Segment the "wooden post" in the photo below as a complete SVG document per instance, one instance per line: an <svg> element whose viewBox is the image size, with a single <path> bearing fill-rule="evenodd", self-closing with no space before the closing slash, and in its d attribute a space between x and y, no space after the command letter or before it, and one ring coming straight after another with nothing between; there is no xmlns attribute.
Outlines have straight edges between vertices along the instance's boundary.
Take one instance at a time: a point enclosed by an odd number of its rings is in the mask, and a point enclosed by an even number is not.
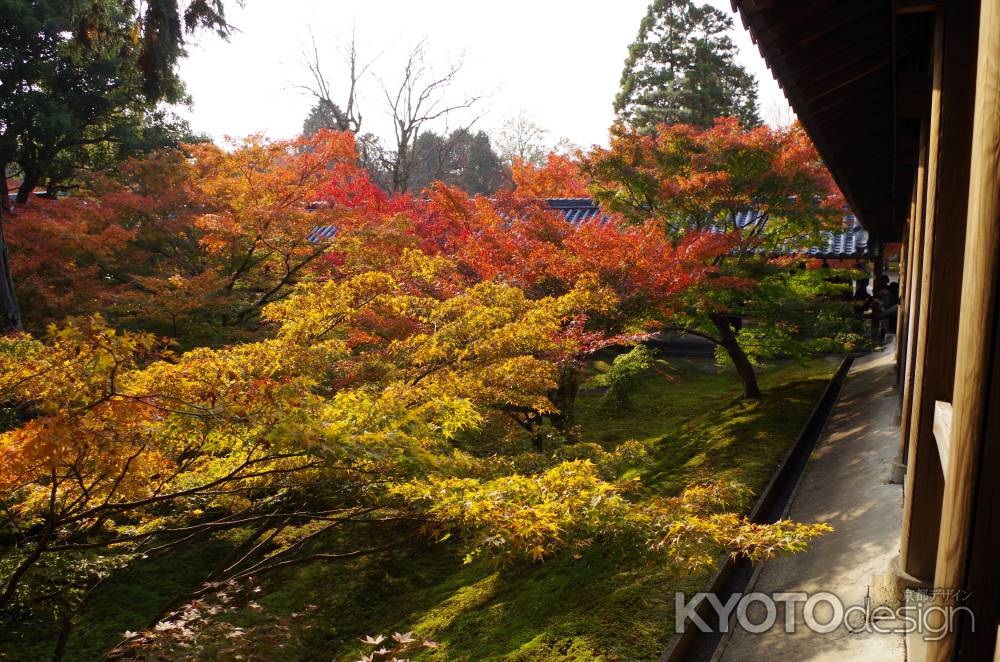
<svg viewBox="0 0 1000 662"><path fill-rule="evenodd" d="M967 566L978 462L985 441L992 368L991 355L996 341L994 336L997 313L997 292L1000 275L1000 0L981 0L979 39L966 243L961 299L950 455L948 460L934 586L944 589L975 588L964 586ZM939 641L929 642L928 659L932 662L951 660L956 648L956 636L950 632Z"/></svg>
<svg viewBox="0 0 1000 662"><path fill-rule="evenodd" d="M930 581L933 577L938 532L937 517L940 511L940 492L943 481L934 479L940 471L933 438L928 439L926 422L921 415L926 407L923 383L926 372L929 314L932 292L940 292L940 288L934 288L933 278L936 274L933 263L936 221L937 175L941 113L941 101L945 18L942 11L938 11L935 18L930 125L928 134L927 191L924 216L923 260L920 289L923 293L916 314L918 332L915 344L911 415L901 421L901 441L906 457L907 469L904 492L904 511L900 555L900 563L903 570L912 576Z"/></svg>
<svg viewBox="0 0 1000 662"><path fill-rule="evenodd" d="M917 324L917 312L920 306L922 278L923 230L925 218L925 197L927 173L928 145L928 131L925 123L921 136L918 166L916 174L911 219L911 233L910 265L907 271L907 300L905 328L906 332L905 345L900 380L902 386L899 457L905 459L908 455L908 450L912 405L912 385L915 366L915 345L919 337L920 330Z"/></svg>
<svg viewBox="0 0 1000 662"><path fill-rule="evenodd" d="M913 412L904 496L904 518L901 542L901 567L908 574L925 579L933 578L940 521L943 480L933 427L935 401L951 402L953 389L962 271L968 197L968 182L977 56L978 0L963 0L946 4L938 13L935 36L928 199L924 249L923 289L925 293L919 315L922 332L917 344L917 376L914 381Z"/></svg>
<svg viewBox="0 0 1000 662"><path fill-rule="evenodd" d="M966 218L968 206L968 179L977 50L978 2L966 0L947 4L944 9L944 37L941 85L935 68L933 104L940 105L937 177L930 178L928 198L936 198L936 204L929 204L924 263L925 303L920 312L921 325L926 327L918 343L916 359L920 375L914 382L914 410L905 494L903 537L901 543L901 566L910 574L925 578L933 576L943 487L933 430L934 401L951 402L954 372Z"/></svg>
<svg viewBox="0 0 1000 662"><path fill-rule="evenodd" d="M911 202L910 213L906 224L905 241L900 251L898 285L899 298L897 316L896 341L896 359L897 385L902 389L905 362L906 358L906 339L908 330L906 325L907 313L909 306L910 282L911 284L910 272L912 261L912 240L914 224L916 192L916 181L911 194ZM902 407L902 398L898 403ZM901 455L901 459L905 459L905 455Z"/></svg>

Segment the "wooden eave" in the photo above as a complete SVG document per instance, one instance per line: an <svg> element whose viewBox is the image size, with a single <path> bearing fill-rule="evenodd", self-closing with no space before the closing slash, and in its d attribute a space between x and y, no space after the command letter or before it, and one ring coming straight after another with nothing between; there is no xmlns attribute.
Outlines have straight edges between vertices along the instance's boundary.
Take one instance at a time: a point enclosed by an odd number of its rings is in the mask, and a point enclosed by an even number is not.
<svg viewBox="0 0 1000 662"><path fill-rule="evenodd" d="M882 241L898 241L903 233L915 172L919 133L930 108L930 83L928 69L932 24L928 19L936 3L901 0L731 0L803 126L808 131L860 222Z"/></svg>

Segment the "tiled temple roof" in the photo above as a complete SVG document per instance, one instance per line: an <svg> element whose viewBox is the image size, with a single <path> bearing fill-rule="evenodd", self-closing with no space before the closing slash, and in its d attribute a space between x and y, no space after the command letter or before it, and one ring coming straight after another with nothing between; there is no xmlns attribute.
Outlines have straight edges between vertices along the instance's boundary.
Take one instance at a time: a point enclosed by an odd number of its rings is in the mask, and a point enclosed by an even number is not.
<svg viewBox="0 0 1000 662"><path fill-rule="evenodd" d="M863 259L873 257L868 242L869 238L868 234L852 214L844 217L844 230L839 232L830 232L824 233L827 238L827 243L805 249L796 249L794 253L807 255L818 258L831 259ZM551 209L561 212L566 220L573 224L603 217L599 205L589 198L551 198L546 200ZM741 227L751 221L751 209L737 214L736 221Z"/></svg>
<svg viewBox="0 0 1000 662"><path fill-rule="evenodd" d="M791 253L825 259L865 259L873 257L868 241L868 234L853 215L847 215L844 220L844 231L826 233L827 243L805 249L794 249ZM589 198L550 198L546 200L550 208L561 213L568 222L575 224L599 218L607 218L602 212L598 204ZM319 241L332 238L336 233L336 227L329 225L317 226L310 235L310 241ZM746 225L751 219L751 209L737 214L737 224Z"/></svg>

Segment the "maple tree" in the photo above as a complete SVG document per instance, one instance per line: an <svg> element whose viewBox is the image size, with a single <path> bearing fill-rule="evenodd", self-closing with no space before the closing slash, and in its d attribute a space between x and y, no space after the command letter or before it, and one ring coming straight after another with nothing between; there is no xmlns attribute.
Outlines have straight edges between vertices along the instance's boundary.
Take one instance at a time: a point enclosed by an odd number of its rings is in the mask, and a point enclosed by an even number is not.
<svg viewBox="0 0 1000 662"><path fill-rule="evenodd" d="M655 133L647 135L620 125L614 130L609 149L595 148L582 167L600 204L636 223L655 223L670 241L679 242L708 233L718 236L717 250L704 255L714 272L678 297L671 328L703 337L714 343L734 365L743 384L745 397L760 398L753 361L781 354L805 355L818 349L833 349L856 340L841 321L845 316L830 308L828 299L840 291L828 274L798 268L795 260L775 255L787 255L820 239L824 231L836 230L843 216L844 201L801 126L780 129L764 126L745 131L734 118L721 118L708 130L685 125L660 125Z"/></svg>
<svg viewBox="0 0 1000 662"><path fill-rule="evenodd" d="M404 250L416 248L455 261L459 279L467 285L491 281L513 284L533 298L566 294L580 278L591 277L615 294L617 304L612 308L588 313L568 322L560 332L576 339L576 351L548 357L560 366L559 386L548 395L554 407L551 411L508 408L508 413L541 444L541 424L547 419L565 433L574 425L573 409L584 362L593 352L613 344L633 344L643 339L669 318L677 295L695 283L710 276L715 269L707 262L727 239L708 232L690 236L675 246L654 223L635 225L615 214L572 225L540 199L523 197L519 192L498 192L493 198L471 197L454 188L438 184L426 192L426 199L394 199L386 214L345 232L338 240L350 246L337 270L357 270L359 262L366 268L392 271Z"/></svg>
<svg viewBox="0 0 1000 662"><path fill-rule="evenodd" d="M355 168L356 155L352 135L322 130L310 139L301 138L289 141L267 141L258 136L251 137L230 151L203 144L190 146L194 159L192 200L206 211L195 218L195 225L203 233L199 241L210 257L222 264L223 292L233 295L235 305L224 321L243 321L268 303L282 296L297 280L307 266L327 251L328 243L317 239L312 230L318 226L346 223L341 209L311 207L322 187L327 186L335 165L341 170Z"/></svg>
<svg viewBox="0 0 1000 662"><path fill-rule="evenodd" d="M73 312L106 309L114 299L116 280L105 278L119 267L119 258L135 231L118 220L123 210L108 200L94 205L82 197L72 197L57 201L40 199L22 207L7 219L7 241L15 249L11 262L12 274L18 285L19 301L28 327L37 328Z"/></svg>
<svg viewBox="0 0 1000 662"><path fill-rule="evenodd" d="M478 264L483 277L498 277L514 282L529 292L559 291L584 274L593 274L600 283L615 293L618 302L613 311L578 320L568 331L581 339L583 350L574 356L565 357L559 391L553 395L561 411L553 422L563 430L574 423L573 408L584 360L597 350L612 345L630 345L642 341L671 319L679 296L715 273L708 257L718 253L725 239L711 233L693 233L677 244L668 240L654 223L631 224L615 213L572 225L543 203L513 196L498 200L497 218L490 226L492 233L480 229L464 247L463 258ZM519 222L512 224L502 222L507 217L516 217Z"/></svg>
<svg viewBox="0 0 1000 662"><path fill-rule="evenodd" d="M235 550L205 581L244 580L281 568L317 560L335 561L377 552L420 533L457 527L468 537L470 548L501 560L519 556L540 558L594 536L623 536L681 563L701 564L708 558L703 543L755 556L799 548L824 527L784 523L762 528L734 515L695 514L689 501L637 505L624 498L628 485L580 460L554 458L524 475L525 464L463 453L452 443L458 434L481 427L491 409L507 407L553 410L548 395L558 382L558 365L549 358L579 351L577 337L562 332L568 320L614 307L615 295L592 276L582 277L562 295L531 298L516 286L485 279L439 297L419 292L416 284L457 279L458 265L451 259L405 248L398 270L405 278L378 271L296 285L291 296L264 306L263 316L275 330L264 339L173 354L151 334L115 331L96 316L53 328L45 339L9 335L0 344L0 397L25 404L22 420L0 436L0 491L6 504L3 525L16 542L3 550L0 605L55 610L68 626L96 582L142 555L156 554L222 530L239 537ZM351 547L350 530L376 523L396 526L384 545ZM487 503L458 518L456 500ZM483 550L480 536L495 541L500 534L504 544ZM561 514L549 513L556 493Z"/></svg>
<svg viewBox="0 0 1000 662"><path fill-rule="evenodd" d="M260 308L286 294L330 248L330 240L313 232L317 226L346 226L371 199L366 177L356 162L354 142L350 134L322 130L311 138L269 142L258 135L233 144L229 151L207 143L184 146L186 151L166 150L125 162L114 176L97 175L76 195L54 200L35 200L18 208L7 222L8 241L14 248L12 271L21 283L24 314L30 328L39 329L66 316L104 309L112 318L193 342L222 328L222 339L254 323ZM333 192L333 197L352 204L313 205Z"/></svg>
<svg viewBox="0 0 1000 662"><path fill-rule="evenodd" d="M333 102L316 58L310 66L320 90L307 136L284 141L254 135L222 146L200 141L158 104L184 97L176 69L188 35L203 30L229 34L223 0L95 0L84 3L0 0L12 18L0 31L17 56L0 64L16 85L0 87L0 100L16 110L0 138L0 162L20 169L16 206L0 209L0 332L0 369L0 617L5 625L55 625L57 661L84 607L107 579L181 547L226 541L227 551L188 592L165 601L142 634L129 631L112 656L175 657L210 654L216 638L244 637L247 646L292 629L285 618L245 629L211 615L232 611L227 593L257 591L261 576L313 562L341 562L377 555L420 538L457 541L467 561L538 562L591 545L618 544L684 571L705 569L727 553L758 560L800 550L830 527L784 520L763 526L746 519L750 488L728 481L699 481L670 496L651 496L634 478L646 465L647 444L629 440L612 447L579 441L572 414L585 366L599 348L632 344L603 376L611 404L626 407L629 388L654 360L641 341L665 326L705 335L726 348L752 393L752 362L780 352L811 351L837 325L810 302L831 291L821 272L793 269L768 255L827 227L837 205L827 176L801 129L743 131L728 119L705 131L677 125L646 136L623 129L590 157L535 153L520 137L510 170L514 187L483 198L460 190L494 193L503 169L487 135L464 127L437 136L428 127L479 100L447 101L459 64L435 75L425 65L423 43L411 51L398 86L383 88L396 132L394 150L363 134L354 94L357 52L350 45L351 86L344 112ZM591 196L604 204L600 217L574 225L546 205L544 198ZM365 638L375 658L439 645L408 633ZM729 320L755 318L738 333ZM391 195L371 178L391 178ZM559 443L544 444L547 427Z"/></svg>
<svg viewBox="0 0 1000 662"><path fill-rule="evenodd" d="M554 332L567 312L605 296L586 287L558 299L528 300L514 288L484 282L457 297L442 300L406 295L390 275L370 272L340 283L332 281L301 286L293 297L267 307L266 316L280 328L274 338L171 356L149 334L113 331L97 318L54 329L44 342L21 336L6 337L1 351L3 399L31 404L23 423L0 436L0 485L6 505L4 528L19 532L16 544L4 550L0 604L44 602L54 586L62 602L136 555L161 552L217 530L243 531L242 551L217 571L238 579L313 557L301 554L306 542L342 524L392 520L392 503L371 504L382 484L456 464L446 440L482 420L478 408L500 400L540 407L554 377L551 365L533 356L562 342ZM396 338L378 338L365 331L375 317L379 328L410 329Z"/></svg>
<svg viewBox="0 0 1000 662"><path fill-rule="evenodd" d="M230 581L244 584L272 571L314 561L339 561L381 552L419 536L456 536L469 556L501 563L545 558L584 545L615 540L689 570L710 564L722 550L759 559L780 551L797 551L827 527L786 522L759 526L736 514L746 506L746 489L731 483L702 483L671 499L634 498L635 481L621 478L643 460L644 446L626 443L610 451L567 435L547 453L538 436L545 419L568 433L583 363L597 348L635 343L722 291L744 293L746 271L730 274L728 264L749 265L753 250L738 261L739 236L701 224L666 233L663 217L609 204L601 218L573 225L528 192L555 184L574 194L583 190L579 165L550 159L551 171L525 174L525 188L484 199L437 182L420 195L387 195L360 168L351 134L321 131L311 137L279 142L251 136L227 151L204 143L126 161L115 174L92 176L77 195L20 207L9 224L28 310L44 333L0 338L0 400L14 405L9 427L0 432L0 526L11 542L0 553L0 608L55 613L65 637L96 585L132 562L223 532L235 547L194 592L161 606L160 624L180 623L193 603ZM534 434L535 448L495 452L486 431L507 416ZM621 389L635 371L622 361Z"/></svg>
<svg viewBox="0 0 1000 662"><path fill-rule="evenodd" d="M613 360L607 371L596 375L589 381L591 385L606 388L603 398L605 403L619 409L629 409L631 404L630 397L630 392L644 375L654 369L656 361L656 355L645 345L639 344L627 352L618 355Z"/></svg>
<svg viewBox="0 0 1000 662"><path fill-rule="evenodd" d="M0 47L6 56L0 60L0 108L4 108L0 139L0 169L4 174L0 188L0 221L6 222L8 184L15 183L18 204L27 203L41 186L47 196L74 189L82 172L114 167L130 155L143 154L160 147L195 140L187 123L165 105L184 101L186 94L176 70L184 51L186 34L209 29L225 37L231 29L225 18L223 0L90 0L81 3L58 0L1 0ZM0 330L19 329L22 323L4 237L4 228L0 227Z"/></svg>
<svg viewBox="0 0 1000 662"><path fill-rule="evenodd" d="M585 181L581 177L578 163L568 157L550 152L540 165L519 157L514 157L511 164L511 176L517 193L525 198L589 197Z"/></svg>

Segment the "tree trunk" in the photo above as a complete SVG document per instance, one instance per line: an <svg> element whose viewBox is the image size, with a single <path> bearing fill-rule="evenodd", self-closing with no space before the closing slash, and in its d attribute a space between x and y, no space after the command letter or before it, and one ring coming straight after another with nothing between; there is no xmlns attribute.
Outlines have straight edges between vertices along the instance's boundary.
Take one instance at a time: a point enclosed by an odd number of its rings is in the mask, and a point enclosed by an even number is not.
<svg viewBox="0 0 1000 662"><path fill-rule="evenodd" d="M710 319L718 331L721 345L726 351L733 363L741 380L743 387L743 397L749 399L758 399L762 396L756 377L754 369L749 359L738 343L733 328L733 317L725 315L710 315Z"/></svg>
<svg viewBox="0 0 1000 662"><path fill-rule="evenodd" d="M553 404L558 408L559 412L549 417L554 427L562 432L566 432L575 425L575 402L580 386L580 374L576 366L572 362L568 361L560 364L558 386L549 396Z"/></svg>
<svg viewBox="0 0 1000 662"><path fill-rule="evenodd" d="M41 173L33 171L25 171L23 175L23 179L17 193L16 200L17 204L24 204L28 202L32 193L38 185L41 180Z"/></svg>
<svg viewBox="0 0 1000 662"><path fill-rule="evenodd" d="M9 201L5 177L2 189L3 199L0 203L0 334L4 334L21 329L21 317L14 289L14 285L11 271L9 254L3 230L3 217Z"/></svg>
<svg viewBox="0 0 1000 662"><path fill-rule="evenodd" d="M541 453L544 449L544 434L543 429L540 427L531 433L532 435L532 445L535 451Z"/></svg>
<svg viewBox="0 0 1000 662"><path fill-rule="evenodd" d="M74 621L75 611L64 616L60 626L59 633L54 650L52 658L53 662L62 662L65 656L66 648L69 638L74 626Z"/></svg>

